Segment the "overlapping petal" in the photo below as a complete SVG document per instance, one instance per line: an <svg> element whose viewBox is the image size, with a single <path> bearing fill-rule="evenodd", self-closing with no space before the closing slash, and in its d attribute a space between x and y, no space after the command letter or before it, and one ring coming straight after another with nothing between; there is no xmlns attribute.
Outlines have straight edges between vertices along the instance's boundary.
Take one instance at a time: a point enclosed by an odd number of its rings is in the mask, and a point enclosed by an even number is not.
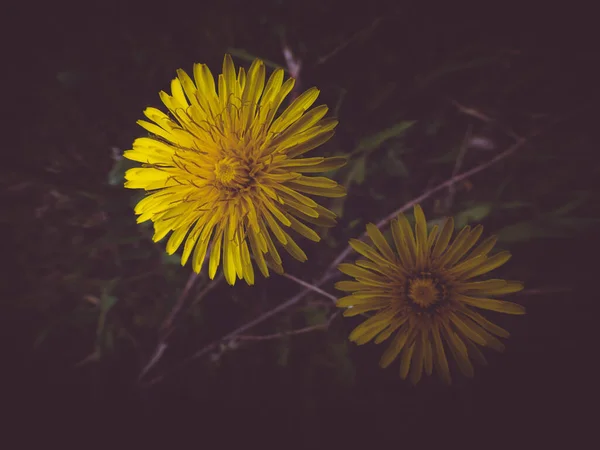
<svg viewBox="0 0 600 450"><path fill-rule="evenodd" d="M139 223L151 219L155 229L154 240L159 241L172 232L167 244L167 253L175 253L183 244L182 265L191 257L193 270L199 272L208 256L209 276L213 279L220 264L230 285L243 277L248 284L254 283L253 261L265 277L271 269L281 274L284 268L277 247L282 247L296 259L303 261L306 257L289 230L313 241L319 241L319 235L305 223L333 227L336 215L313 200L311 196L336 197L345 195L345 190L333 180L308 174L330 171L345 165L345 157L301 157L306 153L324 143L333 136L337 120L326 118L327 108L324 104L311 109L320 92L314 87L300 95L278 116L278 111L295 84L293 78L284 81L283 69L276 69L267 80L264 62L255 60L247 72L241 67L237 73L230 55L226 55L217 83L207 65L195 64L192 78L181 69L171 84L171 93L161 92L160 97L170 114L151 107L143 111L148 120L137 121L151 136L136 139L131 150L126 151L124 156L143 165L126 172L126 188L145 189L147 195L135 208Z"/></svg>

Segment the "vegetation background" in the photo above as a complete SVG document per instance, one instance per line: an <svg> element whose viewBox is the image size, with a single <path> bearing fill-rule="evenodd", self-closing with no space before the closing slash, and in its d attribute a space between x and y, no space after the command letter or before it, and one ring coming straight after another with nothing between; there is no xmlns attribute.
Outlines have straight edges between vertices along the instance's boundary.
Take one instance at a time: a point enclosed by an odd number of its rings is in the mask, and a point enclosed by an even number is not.
<svg viewBox="0 0 600 450"><path fill-rule="evenodd" d="M483 3L460 6L452 2L344 2L276 0L250 3L197 1L193 6L175 3L152 7L84 3L66 8L53 3L15 12L7 72L15 79L6 85L9 119L1 171L6 250L0 322L4 375L2 404L15 424L33 424L65 417L64 425L75 429L74 421L130 423L138 419L189 422L201 440L209 430L221 432L221 438L260 443L267 436L290 448L318 448L334 441L338 447L427 440L469 443L516 437L524 445L577 440L590 432L594 373L597 279L599 205L597 147L598 42L591 14L570 4L570 9ZM284 261L287 272L310 284L321 278L352 237L443 181L495 158L518 142L515 151L494 165L428 197L421 203L429 220L453 214L458 226L482 222L486 234L499 233L499 247L513 251L513 258L497 275L526 282L526 291L510 298L528 307L526 317L492 317L512 332L505 354L490 354L490 366L477 369L474 380L459 378L448 389L433 377L413 387L399 379L396 368L378 369L379 345L351 346L346 337L359 320L337 317L331 300L315 292L232 339L220 339L304 290L295 280L274 275L251 286L194 278L159 361L144 378L145 383L164 373L165 378L148 387L137 380L164 335L163 323L189 283L191 270L165 254L163 244L152 244L149 224L136 225L132 208L140 194L123 188L123 174L129 163L120 156L143 131L135 123L146 106L160 106L158 90L166 90L178 67L190 71L194 62L204 62L219 74L224 52L230 52L238 66L260 56L270 66L288 67L285 51L301 62L299 80L302 90L315 85L340 122L335 138L314 154L349 154L350 163L331 176L348 187L348 197L328 204L342 217L320 244L304 243L309 262ZM321 287L335 296L332 280ZM315 326L316 331L294 334L294 330ZM189 357L209 345L202 357Z"/></svg>

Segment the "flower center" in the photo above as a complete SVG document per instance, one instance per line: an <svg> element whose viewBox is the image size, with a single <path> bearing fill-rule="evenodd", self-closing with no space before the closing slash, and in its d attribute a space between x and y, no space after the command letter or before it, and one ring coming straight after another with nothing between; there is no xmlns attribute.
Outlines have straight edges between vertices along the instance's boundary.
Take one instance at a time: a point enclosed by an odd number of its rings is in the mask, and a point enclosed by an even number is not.
<svg viewBox="0 0 600 450"><path fill-rule="evenodd" d="M408 296L414 303L423 308L431 306L440 300L440 292L437 287L435 282L430 278L415 278L409 282Z"/></svg>
<svg viewBox="0 0 600 450"><path fill-rule="evenodd" d="M226 157L216 163L214 171L216 182L223 187L229 189L242 189L248 185L250 181L248 166L242 161L236 158Z"/></svg>

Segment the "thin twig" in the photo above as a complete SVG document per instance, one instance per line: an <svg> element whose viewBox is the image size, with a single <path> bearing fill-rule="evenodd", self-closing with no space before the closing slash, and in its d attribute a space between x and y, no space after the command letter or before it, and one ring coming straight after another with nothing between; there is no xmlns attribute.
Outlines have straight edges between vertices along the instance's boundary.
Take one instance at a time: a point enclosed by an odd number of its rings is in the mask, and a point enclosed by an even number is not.
<svg viewBox="0 0 600 450"><path fill-rule="evenodd" d="M177 372L184 368L190 363L195 360L214 350L220 344L234 338L282 311L294 305L307 295L312 290L307 288L285 302L270 310L264 313L252 321L248 322L224 336L207 345L187 358L168 372L158 376L143 384L142 387L149 387L159 382L170 374Z"/></svg>
<svg viewBox="0 0 600 450"><path fill-rule="evenodd" d="M383 19L383 17L377 17L372 23L363 29L356 32L353 36L339 44L337 47L327 54L321 57L317 60L317 64L322 64L342 50L346 47L351 43L356 40L363 35L368 33L374 30L379 24Z"/></svg>
<svg viewBox="0 0 600 450"><path fill-rule="evenodd" d="M193 301L190 306L193 306L199 303L209 292L215 288L224 280L224 276L222 272L217 276L217 277L207 284L203 290L199 293Z"/></svg>
<svg viewBox="0 0 600 450"><path fill-rule="evenodd" d="M469 124L459 151L452 173L452 177L455 177L459 172L462 167L462 164L468 148L469 141L471 138L472 128L471 124ZM453 203L456 191L455 185L453 182L448 188L448 195L445 202L444 208L444 212L448 211Z"/></svg>
<svg viewBox="0 0 600 450"><path fill-rule="evenodd" d="M474 108L468 107L461 104L457 101L450 98L450 102L461 112L466 115L473 117L484 122L488 124L492 124L504 132L509 136L517 141L521 138L510 128L500 123L496 120L486 115L480 111Z"/></svg>
<svg viewBox="0 0 600 450"><path fill-rule="evenodd" d="M159 339L151 358L139 374L138 381L142 379L161 359L168 346L167 341L169 337L175 328L174 323L184 305L187 298L198 278L199 274L192 272L189 277L185 287L171 311L169 315L163 322L159 330ZM223 277L221 275L215 280L207 284L203 290L199 294L194 302L194 304L201 300L208 292L218 285Z"/></svg>
<svg viewBox="0 0 600 450"><path fill-rule="evenodd" d="M500 153L490 160L458 175L454 176L410 201L380 221L376 224L377 228L381 228L386 225L399 214L404 212L427 199L436 193L448 187L453 184L470 177L486 169L509 156L521 147L528 141L524 138L520 138L519 140L505 151ZM333 262L329 267L327 273L335 270L338 264L345 260L352 250L351 246L347 246ZM364 239L368 234L364 232L359 239Z"/></svg>
<svg viewBox="0 0 600 450"><path fill-rule="evenodd" d="M238 340L251 341L261 341L278 339L289 336L303 334L318 330L327 330L329 327L333 319L339 315L339 311L334 314L324 323L319 324L306 327L299 329L265 335L260 336L254 335L238 335L237 338Z"/></svg>
<svg viewBox="0 0 600 450"><path fill-rule="evenodd" d="M304 287L314 291L330 299L335 303L337 302L337 297L321 289L317 286L304 281L290 274L284 273L283 276L296 282Z"/></svg>
<svg viewBox="0 0 600 450"><path fill-rule="evenodd" d="M299 302L309 293L335 276L334 268L348 256L352 249L348 246L335 260L321 279L314 285L310 285L300 292L283 303L241 326L222 337L205 346L188 357L169 371L158 376L143 384L142 387L149 387L161 381L169 375L179 371L195 360L211 352L221 344L239 336L250 329ZM428 198L437 192L446 188L452 184L462 180L482 171L509 156L526 143L528 139L522 138L503 152L486 162L451 178L410 201L377 223L376 227L381 228L399 214ZM361 239L365 237L366 233L362 234ZM529 137L536 135L538 130Z"/></svg>
<svg viewBox="0 0 600 450"><path fill-rule="evenodd" d="M526 289L516 293L515 295L525 296L526 295L540 295L560 293L570 292L574 289L567 287L551 287L549 288Z"/></svg>
<svg viewBox="0 0 600 450"><path fill-rule="evenodd" d="M186 284L176 303L172 309L169 315L163 322L161 326L161 330L165 330L170 329L172 325L174 320L182 308L189 293L197 280L199 274L193 271L190 275Z"/></svg>
<svg viewBox="0 0 600 450"><path fill-rule="evenodd" d="M299 92L301 88L301 84L300 73L302 66L302 61L298 58L295 57L290 47L286 42L282 34L281 40L282 46L282 50L290 76L295 79L295 83L289 98L290 103L297 98Z"/></svg>

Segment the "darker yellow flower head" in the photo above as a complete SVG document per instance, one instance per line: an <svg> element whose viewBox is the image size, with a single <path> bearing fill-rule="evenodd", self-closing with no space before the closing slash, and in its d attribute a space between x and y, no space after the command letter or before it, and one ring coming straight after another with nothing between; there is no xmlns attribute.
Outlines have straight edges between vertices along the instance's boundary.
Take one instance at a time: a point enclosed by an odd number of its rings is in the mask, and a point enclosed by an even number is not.
<svg viewBox="0 0 600 450"><path fill-rule="evenodd" d="M393 336L390 344L381 358L380 365L386 368L400 355L400 375L403 379L410 375L410 380L415 384L421 379L423 371L430 375L434 367L444 381L450 384L451 380L446 351L450 351L462 373L473 376L472 359L485 364L485 358L476 345L490 347L501 352L505 347L496 337L508 337L509 333L474 310L472 307L511 314L525 314L522 305L491 298L519 291L524 287L520 282L495 279L481 281L476 278L502 265L511 257L507 251L488 256L497 239L492 236L473 248L484 230L480 224L472 229L468 226L461 230L451 244L454 223L452 218L446 218L440 230L436 224L428 234L425 217L419 205L414 208L416 223L413 230L402 213L390 224L395 246L394 251L377 227L371 223L366 227L373 246L354 239L350 243L353 249L367 259L358 259L354 264L340 264L340 270L357 281L338 281L336 288L353 293L338 300L337 306L345 309L344 316L353 316L366 313L373 314L351 332L349 339L361 345L372 340L378 344Z"/></svg>
<svg viewBox="0 0 600 450"><path fill-rule="evenodd" d="M345 158L301 157L330 139L338 121L323 118L329 109L324 104L309 110L320 92L314 87L302 94L278 115L279 108L294 86L294 78L284 81L283 69L276 69L265 84L265 65L256 59L247 72L242 68L236 73L231 57L226 54L217 86L207 65L196 64L193 71L194 81L181 69L171 84L171 95L161 91L160 96L171 115L150 107L143 112L151 122L138 121L152 136L136 139L131 150L125 152L124 157L143 163L142 167L131 169L126 173L126 187L144 189L149 194L134 208L140 222L152 220L155 228L154 241L159 241L172 231L165 250L172 255L183 243L182 266L191 256L193 270L199 272L209 251L209 276L213 278L222 259L225 278L232 286L238 277L253 285L254 273L251 256L264 276L269 276L269 267L280 273L284 270L275 241L295 258L304 262L307 257L289 233L290 229L312 241L319 241L319 235L304 222L322 226L335 225L335 214L316 203L309 195L336 197L345 195L344 188L328 178L307 176L311 173L325 172L343 165Z"/></svg>

